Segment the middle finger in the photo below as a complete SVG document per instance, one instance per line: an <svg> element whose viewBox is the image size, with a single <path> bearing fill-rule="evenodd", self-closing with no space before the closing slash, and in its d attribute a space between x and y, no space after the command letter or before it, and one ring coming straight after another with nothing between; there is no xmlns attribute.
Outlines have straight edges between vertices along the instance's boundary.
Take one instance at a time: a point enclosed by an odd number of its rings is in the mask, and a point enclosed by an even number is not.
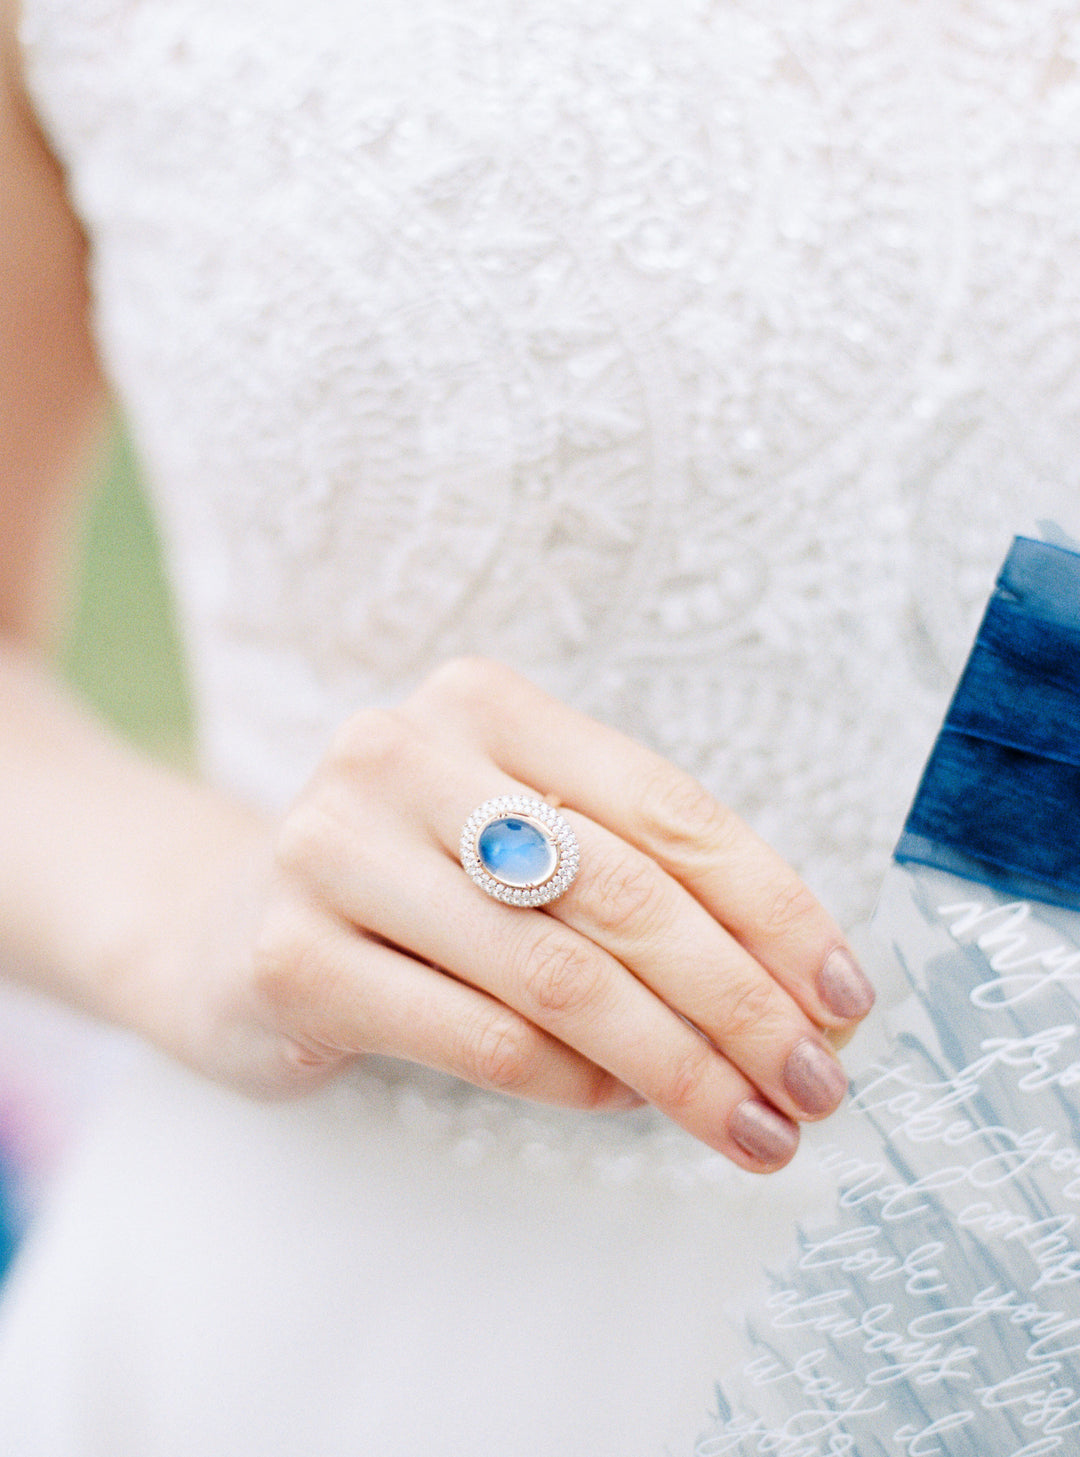
<svg viewBox="0 0 1080 1457"><path fill-rule="evenodd" d="M581 869L575 882L547 912L617 959L671 1008L700 1031L778 1107L795 1118L816 1119L835 1110L848 1085L843 1070L819 1028L768 971L673 878L647 856L581 815L563 811L573 824L581 846Z"/></svg>

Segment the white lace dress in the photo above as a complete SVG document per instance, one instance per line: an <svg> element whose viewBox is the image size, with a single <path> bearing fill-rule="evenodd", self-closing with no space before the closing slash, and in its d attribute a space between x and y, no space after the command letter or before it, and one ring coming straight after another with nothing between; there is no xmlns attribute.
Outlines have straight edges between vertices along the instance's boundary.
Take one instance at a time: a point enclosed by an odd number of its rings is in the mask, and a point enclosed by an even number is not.
<svg viewBox="0 0 1080 1457"><path fill-rule="evenodd" d="M1077 528L1080 377L1080 16L1067 0L766 0L408 0L381 6L317 0L23 0L29 82L89 232L101 347L140 444L162 523L193 672L207 775L268 808L289 802L340 720L360 705L393 703L450 654L495 656L692 769L777 845L848 924L867 912L976 617L1011 534L1044 514ZM23 1457L276 1457L666 1457L692 1453L726 1355L722 1308L806 1191L803 1164L768 1182L742 1176L649 1113L604 1119L535 1110L396 1065L370 1065L325 1094L289 1108L257 1106L150 1058L78 1156L9 1293L0 1338L0 1446Z"/></svg>

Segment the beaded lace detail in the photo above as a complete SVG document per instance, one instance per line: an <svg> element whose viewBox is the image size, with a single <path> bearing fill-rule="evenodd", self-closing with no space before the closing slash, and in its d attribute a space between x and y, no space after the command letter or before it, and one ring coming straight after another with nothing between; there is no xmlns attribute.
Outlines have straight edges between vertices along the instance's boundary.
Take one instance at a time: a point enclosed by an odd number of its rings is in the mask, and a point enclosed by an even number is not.
<svg viewBox="0 0 1080 1457"><path fill-rule="evenodd" d="M940 6L860 0L743 5L729 0L423 0L371 8L326 0L24 0L31 86L89 226L102 344L152 475L191 653L208 768L218 780L270 806L287 802L312 768L334 726L359 705L393 702L450 654L497 656L695 772L784 852L845 921L866 913L1007 538L1046 513L1077 529L1076 443L1080 436L1080 18L1069 0L948 0ZM507 1118L498 1101L459 1087L436 1094L484 1142Z"/></svg>

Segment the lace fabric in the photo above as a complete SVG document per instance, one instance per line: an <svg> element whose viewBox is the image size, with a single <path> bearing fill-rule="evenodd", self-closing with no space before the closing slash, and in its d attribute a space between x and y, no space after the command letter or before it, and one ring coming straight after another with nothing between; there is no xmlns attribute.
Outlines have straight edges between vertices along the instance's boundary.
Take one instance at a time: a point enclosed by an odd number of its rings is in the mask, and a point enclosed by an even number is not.
<svg viewBox="0 0 1080 1457"><path fill-rule="evenodd" d="M338 723L358 706L393 702L448 655L477 652L500 658L695 772L790 858L846 923L866 915L1004 545L1038 513L1076 525L1080 331L1080 18L1065 0L959 0L934 8L860 0L746 6L719 0L423 0L377 9L330 0L25 0L24 36L32 89L88 226L101 345L141 446L166 538L193 669L208 773L268 807L288 802ZM504 1106L469 1090L404 1079L419 1107L455 1110L457 1136L487 1146Z"/></svg>

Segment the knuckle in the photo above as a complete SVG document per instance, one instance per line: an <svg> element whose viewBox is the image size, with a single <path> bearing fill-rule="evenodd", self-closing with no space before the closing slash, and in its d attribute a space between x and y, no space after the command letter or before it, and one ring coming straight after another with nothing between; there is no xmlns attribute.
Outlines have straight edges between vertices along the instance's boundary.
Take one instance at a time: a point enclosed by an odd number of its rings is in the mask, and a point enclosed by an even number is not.
<svg viewBox="0 0 1080 1457"><path fill-rule="evenodd" d="M563 930L546 933L542 940L532 946L526 958L521 980L525 996L541 1018L554 1016L565 1017L583 1012L599 999L601 969L584 945L577 945Z"/></svg>
<svg viewBox="0 0 1080 1457"><path fill-rule="evenodd" d="M782 884L774 887L764 921L764 930L771 935L783 937L804 927L818 913L818 904L813 894L801 881L785 879Z"/></svg>
<svg viewBox="0 0 1080 1457"><path fill-rule="evenodd" d="M729 989L718 1023L719 1034L724 1040L742 1038L758 1030L770 1021L775 1009L775 990L772 982L763 976L748 979Z"/></svg>
<svg viewBox="0 0 1080 1457"><path fill-rule="evenodd" d="M522 1091L534 1079L536 1060L535 1040L527 1026L509 1014L485 1011L476 1018L463 1039L462 1068L467 1080L481 1087L504 1092Z"/></svg>
<svg viewBox="0 0 1080 1457"><path fill-rule="evenodd" d="M692 862L704 853L712 853L731 836L736 821L734 815L725 809L691 776L664 764L642 788L640 812L648 843L655 846L662 859Z"/></svg>
<svg viewBox="0 0 1080 1457"><path fill-rule="evenodd" d="M289 903L268 913L254 945L252 982L254 994L262 1006L284 1018L318 998L318 988L328 979L330 962L327 953L327 934L319 930L312 915L299 906Z"/></svg>
<svg viewBox="0 0 1080 1457"><path fill-rule="evenodd" d="M275 862L284 870L306 879L325 862L328 845L335 842L340 833L340 828L320 796L310 794L292 808L278 827L274 845Z"/></svg>
<svg viewBox="0 0 1080 1457"><path fill-rule="evenodd" d="M396 709L365 709L350 717L338 731L331 744L330 761L335 768L362 782L375 782L396 776L414 760L419 736L417 729Z"/></svg>
<svg viewBox="0 0 1080 1457"><path fill-rule="evenodd" d="M420 696L434 699L440 702L468 706L488 702L498 694L510 671L492 660L477 656L460 656L445 662L427 678L419 691Z"/></svg>
<svg viewBox="0 0 1080 1457"><path fill-rule="evenodd" d="M346 1062L349 1055L338 1049L322 1046L314 1041L298 1038L291 1035L282 1035L276 1042L277 1081L287 1093L293 1089L302 1091L323 1081Z"/></svg>
<svg viewBox="0 0 1080 1457"><path fill-rule="evenodd" d="M711 1047L702 1039L698 1039L683 1051L672 1068L668 1077L663 1099L663 1106L676 1113L683 1112L703 1101L707 1082L712 1072L715 1054Z"/></svg>
<svg viewBox="0 0 1080 1457"><path fill-rule="evenodd" d="M590 878L588 886L589 913L601 933L616 934L632 929L638 935L645 935L663 919L666 905L663 883L654 863L643 857L627 856L597 869Z"/></svg>

